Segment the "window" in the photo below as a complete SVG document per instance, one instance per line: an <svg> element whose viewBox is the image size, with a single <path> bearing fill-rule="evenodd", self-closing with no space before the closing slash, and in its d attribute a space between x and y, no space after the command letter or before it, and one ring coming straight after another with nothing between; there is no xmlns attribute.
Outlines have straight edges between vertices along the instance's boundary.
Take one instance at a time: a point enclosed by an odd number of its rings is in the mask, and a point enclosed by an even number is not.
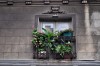
<svg viewBox="0 0 100 66"><path fill-rule="evenodd" d="M74 14L63 14L65 15L62 14L56 17L57 16L52 16L51 14L47 15L49 14L45 15L37 15L36 18L36 25L34 26L36 26L38 31L41 32L43 32L42 28L45 28L52 32L65 30L66 29L72 29L74 31L72 35L70 36L66 36L63 34L62 34L58 36L57 37L58 40L55 41L50 44L54 44L55 46L55 44L59 45L63 44L61 45L65 45L67 43L71 43L72 45L71 44L72 48L72 52L73 58L71 59L75 59L76 57L76 44L75 40L76 42L75 37L76 33L75 35L76 20L74 19L76 19ZM47 51L46 55L45 53L47 59L48 58L53 58L53 55L56 56L58 55L59 57L59 54L56 55L56 53L53 54L49 52L51 54L48 54L48 50L49 49L44 50ZM39 54L38 53L40 53L36 51L38 50L34 51L37 53L34 55L35 58L40 58L38 57L42 55ZM41 48L45 48L47 47L43 47ZM64 41L61 40L64 39ZM44 55L42 53L43 57ZM38 45L37 43L36 45ZM51 39L52 41L52 38Z"/></svg>
<svg viewBox="0 0 100 66"><path fill-rule="evenodd" d="M41 28L40 26L40 31L43 32L42 29L43 28L45 28L52 32L65 30L66 29L73 29L72 24L72 19L70 18L60 18L56 19L50 18L44 19L46 18L42 19L44 18L40 19L42 18L39 19L40 24Z"/></svg>

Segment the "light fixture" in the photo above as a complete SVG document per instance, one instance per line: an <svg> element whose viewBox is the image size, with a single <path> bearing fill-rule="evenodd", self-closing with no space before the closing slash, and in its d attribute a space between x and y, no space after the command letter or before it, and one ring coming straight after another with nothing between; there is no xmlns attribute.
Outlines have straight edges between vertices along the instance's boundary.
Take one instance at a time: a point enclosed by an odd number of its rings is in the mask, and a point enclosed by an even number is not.
<svg viewBox="0 0 100 66"><path fill-rule="evenodd" d="M50 1L48 0L44 0L44 4L47 5L51 4L50 3Z"/></svg>
<svg viewBox="0 0 100 66"><path fill-rule="evenodd" d="M32 1L25 1L25 4L28 5L32 5Z"/></svg>
<svg viewBox="0 0 100 66"><path fill-rule="evenodd" d="M51 6L51 11L54 12L59 12L60 8L60 6Z"/></svg>
<svg viewBox="0 0 100 66"><path fill-rule="evenodd" d="M68 4L69 2L69 0L62 0L63 5L64 4Z"/></svg>
<svg viewBox="0 0 100 66"><path fill-rule="evenodd" d="M86 0L81 0L82 5L83 4L87 4L89 2Z"/></svg>
<svg viewBox="0 0 100 66"><path fill-rule="evenodd" d="M13 5L14 2L12 0L8 0L7 3L7 5Z"/></svg>

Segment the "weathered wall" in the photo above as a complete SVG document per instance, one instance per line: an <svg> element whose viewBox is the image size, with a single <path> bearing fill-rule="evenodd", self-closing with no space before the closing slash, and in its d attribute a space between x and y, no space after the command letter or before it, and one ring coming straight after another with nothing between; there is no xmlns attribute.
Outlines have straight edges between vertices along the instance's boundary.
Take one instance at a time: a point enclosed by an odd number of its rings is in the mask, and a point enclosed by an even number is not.
<svg viewBox="0 0 100 66"><path fill-rule="evenodd" d="M35 15L39 15L50 10L50 6L41 6L25 7L12 7L6 6L8 7L0 7L0 58L3 59L32 59L33 54L32 53L32 46L31 42L32 36L32 25L34 25L35 21ZM76 28L77 32L79 32L79 30L83 29L84 27L84 13L83 11L84 7L82 6L61 6L61 10L66 11L66 13L75 13L77 17L76 21L77 20L76 26L77 26ZM78 34L76 35L81 35L81 31L80 33L76 33ZM80 45L80 49L77 49L81 51L81 47ZM78 10L79 8L80 10L80 11Z"/></svg>
<svg viewBox="0 0 100 66"><path fill-rule="evenodd" d="M32 41L32 25L36 24L35 23L35 15L43 15L41 14L50 10L50 6L46 6L46 5L44 6L0 6L0 59L32 59L33 55L32 46L31 39ZM94 45L98 44L99 45L99 42L97 42L98 37L96 36L98 35L95 35L95 32L94 30L97 29L97 28L95 28L92 32L94 32L93 36L94 40L93 43L92 43L88 41L87 40L86 28L91 28L93 23L96 22L95 24L100 23L95 19L95 14L97 14L96 16L98 16L97 18L100 19L98 13L100 12L95 11L97 10L91 12L90 17L92 21L91 22L91 27L86 27L85 18L85 13L89 13L84 10L84 7L85 9L84 5L80 4L75 6L75 4L73 5L61 5L61 11L64 11L69 14L74 13L76 16L76 43L77 55L77 59L80 60L85 60L89 59L92 53L94 53L91 48L91 44L96 44ZM98 11L99 6L98 5L98 9L97 6L93 6L95 7L90 7L90 10L95 10L93 9L97 8ZM99 32L97 32L96 33L97 34L99 35ZM99 25L98 28L98 30L96 31L99 31ZM96 26L95 26L93 27L98 27ZM97 56L99 56L98 53ZM78 1L80 0L76 0ZM87 20L89 20L88 18ZM98 47L99 50L99 46Z"/></svg>
<svg viewBox="0 0 100 66"><path fill-rule="evenodd" d="M46 11L46 8L49 9L46 7L41 7L41 6L39 7L0 7L0 58L3 59L32 59L33 54L32 47L31 38L32 40L32 25L34 25L35 19L35 15L37 14L41 14L42 12L43 10L43 12Z"/></svg>
<svg viewBox="0 0 100 66"><path fill-rule="evenodd" d="M96 6L95 4L95 6L91 5L90 8L90 20L91 28L90 26L91 30L91 31L94 43L95 47L97 51L95 52L95 56L96 60L100 60L100 6Z"/></svg>

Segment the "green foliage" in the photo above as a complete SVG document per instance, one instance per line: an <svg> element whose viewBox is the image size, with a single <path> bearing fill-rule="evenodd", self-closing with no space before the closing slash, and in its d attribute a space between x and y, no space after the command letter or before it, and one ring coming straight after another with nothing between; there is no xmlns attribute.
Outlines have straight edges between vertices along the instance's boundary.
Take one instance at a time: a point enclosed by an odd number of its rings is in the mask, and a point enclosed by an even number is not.
<svg viewBox="0 0 100 66"><path fill-rule="evenodd" d="M45 44L46 35L37 31L35 28L32 33L34 37L32 40L32 44L35 46L37 46L37 51L40 51L38 52L45 50L45 48L46 44L45 46L46 42Z"/></svg>
<svg viewBox="0 0 100 66"><path fill-rule="evenodd" d="M44 28L41 29L43 30L45 35L47 35L47 39L48 37L49 39L54 36L56 36L55 33L49 31Z"/></svg>
<svg viewBox="0 0 100 66"><path fill-rule="evenodd" d="M43 33L41 33L36 30L35 28L32 33L34 37L32 41L33 45L38 46L36 49L40 52L41 51L45 51L47 46L50 50L56 52L54 53L58 53L62 56L64 56L65 53L70 53L72 51L72 47L69 45L67 45L71 43L70 42L66 43L63 39L60 39L60 42L62 42L66 44L61 44L63 43L59 44L59 40L58 36L60 36L61 32L56 32L58 31L54 32L51 32L43 28L41 29L45 32ZM69 30L64 30L67 31ZM58 40L58 41L57 42L57 40Z"/></svg>
<svg viewBox="0 0 100 66"><path fill-rule="evenodd" d="M66 29L61 32L73 32L73 30L71 29Z"/></svg>
<svg viewBox="0 0 100 66"><path fill-rule="evenodd" d="M59 54L63 57L65 53L70 53L72 51L72 47L69 45L67 46L63 44L60 44L55 47L55 52L57 53L61 53Z"/></svg>
<svg viewBox="0 0 100 66"><path fill-rule="evenodd" d="M53 49L52 46L53 48L54 36L56 36L56 34L47 30L44 28L41 29L43 30L45 35L47 36L46 39L47 46L52 49Z"/></svg>

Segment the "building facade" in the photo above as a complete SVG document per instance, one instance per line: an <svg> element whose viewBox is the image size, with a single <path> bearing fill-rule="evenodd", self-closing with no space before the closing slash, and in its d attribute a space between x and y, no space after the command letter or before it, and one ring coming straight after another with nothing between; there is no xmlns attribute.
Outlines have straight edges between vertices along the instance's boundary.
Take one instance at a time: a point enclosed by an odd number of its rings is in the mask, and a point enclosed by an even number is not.
<svg viewBox="0 0 100 66"><path fill-rule="evenodd" d="M100 5L99 0L94 1L90 0L86 1L78 0L68 0L70 1L64 0L64 3L63 0L43 0L33 0L29 1L21 0L0 0L0 59L3 60L33 60L33 55L32 38L32 30L34 29L33 26L36 28L40 29L42 26L38 26L42 24L39 23L39 19L42 18L44 19L51 18L56 15L56 16L61 17L65 19L67 19L69 16L71 19L71 26L73 29L75 33L74 35L76 36L76 59L74 60L93 60L97 61L100 60L100 41L99 43L100 37L100 23L99 25L100 17ZM56 14L54 13L50 13L52 7L59 7L59 9L58 9L61 13ZM62 24L64 27L64 24L61 20L59 24ZM58 26L58 28L56 29L62 28ZM48 22L51 23L53 22Z"/></svg>

